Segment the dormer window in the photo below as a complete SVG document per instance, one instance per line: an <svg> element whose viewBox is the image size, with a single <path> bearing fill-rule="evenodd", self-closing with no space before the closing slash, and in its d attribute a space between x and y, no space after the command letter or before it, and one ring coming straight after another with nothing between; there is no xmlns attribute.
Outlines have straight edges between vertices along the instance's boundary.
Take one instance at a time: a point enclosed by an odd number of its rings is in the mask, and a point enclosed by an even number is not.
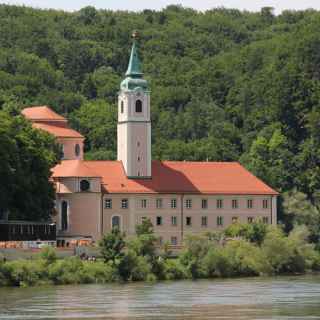
<svg viewBox="0 0 320 320"><path fill-rule="evenodd" d="M142 102L141 100L137 100L135 105L135 109L136 113L142 113Z"/></svg>
<svg viewBox="0 0 320 320"><path fill-rule="evenodd" d="M80 183L80 191L85 192L90 190L90 182L87 180L81 180Z"/></svg>

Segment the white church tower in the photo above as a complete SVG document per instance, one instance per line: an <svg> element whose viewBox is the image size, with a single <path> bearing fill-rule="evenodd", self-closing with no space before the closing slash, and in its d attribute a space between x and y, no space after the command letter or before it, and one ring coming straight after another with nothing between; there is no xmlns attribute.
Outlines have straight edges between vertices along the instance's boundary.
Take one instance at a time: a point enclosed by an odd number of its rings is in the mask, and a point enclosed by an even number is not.
<svg viewBox="0 0 320 320"><path fill-rule="evenodd" d="M151 178L151 132L150 109L150 93L147 81L143 79L143 76L137 51L137 43L138 35L135 31L132 36L133 38L133 43L128 68L126 73L126 77L121 83L118 101L118 114L117 137L117 156L118 160L122 161L126 174L130 178Z"/></svg>

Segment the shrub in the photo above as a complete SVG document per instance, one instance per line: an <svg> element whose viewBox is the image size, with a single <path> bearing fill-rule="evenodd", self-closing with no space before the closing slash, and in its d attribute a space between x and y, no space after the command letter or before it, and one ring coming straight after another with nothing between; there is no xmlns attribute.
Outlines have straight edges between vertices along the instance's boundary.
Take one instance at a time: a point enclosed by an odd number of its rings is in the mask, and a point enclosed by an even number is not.
<svg viewBox="0 0 320 320"><path fill-rule="evenodd" d="M185 267L186 273L188 278L192 278L194 279L204 277L205 275L204 271L202 267L202 259L207 253L210 247L214 246L213 242L208 239L208 237L201 235L188 235L185 239L185 248L182 252L179 257L180 263Z"/></svg>
<svg viewBox="0 0 320 320"><path fill-rule="evenodd" d="M80 277L83 283L105 283L114 281L116 278L116 271L112 265L111 264L107 264L100 261L94 262L89 262L85 261L87 262L83 262L81 270L81 275Z"/></svg>
<svg viewBox="0 0 320 320"><path fill-rule="evenodd" d="M0 286L6 286L13 285L10 281L10 271L8 263L2 262L1 260L0 265Z"/></svg>
<svg viewBox="0 0 320 320"><path fill-rule="evenodd" d="M151 271L151 266L148 262L146 258L142 256L138 256L136 252L133 250L128 250L128 251L125 255L121 261L118 266L118 271L120 278L124 281L132 280L133 281L146 280L149 273L150 275Z"/></svg>
<svg viewBox="0 0 320 320"><path fill-rule="evenodd" d="M70 257L62 260L58 260L56 263L49 265L48 273L49 275L49 279L56 284L74 284L86 282L86 279L81 270L83 267L83 262L77 257Z"/></svg>
<svg viewBox="0 0 320 320"><path fill-rule="evenodd" d="M118 260L122 258L123 256L123 250L125 246L125 240L124 242L125 235L117 228L113 228L111 232L103 236L99 243L100 249L101 254L105 262L109 262L110 261L114 263L118 263Z"/></svg>
<svg viewBox="0 0 320 320"><path fill-rule="evenodd" d="M270 272L275 274L279 274L286 271L286 267L290 260L291 252L291 248L289 247L287 239L281 229L277 227L269 227L266 237L262 245L262 249L266 259L266 262L270 265L271 269Z"/></svg>
<svg viewBox="0 0 320 320"><path fill-rule="evenodd" d="M281 229L273 227L268 230L266 238L262 246L266 259L272 267L273 273L277 274L284 273L302 273L308 270L317 269L319 256L315 250L314 245L307 242L309 235L308 229L304 226L298 226L291 231L288 237L286 237Z"/></svg>
<svg viewBox="0 0 320 320"><path fill-rule="evenodd" d="M8 281L11 285L16 286L22 286L24 287L29 286L33 286L37 284L41 283L41 276L44 272L43 266L36 261L24 260L15 260L17 261L6 262Z"/></svg>
<svg viewBox="0 0 320 320"><path fill-rule="evenodd" d="M265 263L263 254L261 249L255 245L249 242L242 240L228 242L224 250L224 252L230 263L232 271L232 275L237 276L243 275L244 276L255 276L264 273L268 273L269 271L268 265Z"/></svg>
<svg viewBox="0 0 320 320"><path fill-rule="evenodd" d="M228 258L224 253L223 255L223 249L221 248L210 248L210 249L203 259L202 262L203 269L206 276L210 278L215 277L220 277L227 276L232 274L230 262Z"/></svg>
<svg viewBox="0 0 320 320"><path fill-rule="evenodd" d="M165 270L164 268L165 279L168 280L172 280L183 279L187 277L187 274L185 269L183 265L181 264L179 259L168 259L166 260L165 260L164 264Z"/></svg>
<svg viewBox="0 0 320 320"><path fill-rule="evenodd" d="M48 265L54 263L57 259L57 257L56 252L54 248L50 246L47 246L43 247L39 255L40 259L41 259Z"/></svg>
<svg viewBox="0 0 320 320"><path fill-rule="evenodd" d="M251 242L256 243L259 245L262 243L267 233L267 225L263 223L260 221L255 221L255 222L248 224L242 224L238 223L232 224L225 230L225 236L234 238L236 237L240 237L245 239Z"/></svg>

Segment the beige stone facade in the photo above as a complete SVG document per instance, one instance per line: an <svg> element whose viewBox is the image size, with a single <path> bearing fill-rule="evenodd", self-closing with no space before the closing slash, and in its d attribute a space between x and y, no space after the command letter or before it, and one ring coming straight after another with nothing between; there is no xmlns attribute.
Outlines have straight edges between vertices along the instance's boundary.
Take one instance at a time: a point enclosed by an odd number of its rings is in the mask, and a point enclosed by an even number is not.
<svg viewBox="0 0 320 320"><path fill-rule="evenodd" d="M230 195L226 196L222 195L197 195L165 194L147 195L143 194L123 195L119 194L113 195L103 195L103 232L107 232L112 229L112 219L115 215L120 217L120 229L129 235L134 233L135 225L140 224L145 218L150 219L154 226L154 230L159 236L163 242L180 245L184 236L189 233L199 233L224 229L236 221L240 223L248 223L259 220L269 224L276 223L275 219L276 215L275 196L252 196L248 195L244 196ZM128 199L128 208L122 208L122 200ZM237 207L233 208L231 202L237 200ZM222 208L218 207L218 200L222 201ZM249 205L252 200L252 207Z"/></svg>
<svg viewBox="0 0 320 320"><path fill-rule="evenodd" d="M276 195L218 195L168 194L104 194L99 191L99 179L86 179L91 182L92 188L90 192L81 192L79 188L81 178L70 178L63 182L64 190L60 184L60 190L68 193L57 193L58 199L57 204L60 209L62 201L68 201L68 230L61 231L61 208L57 218L57 226L61 236L74 236L91 237L96 241L105 233L110 231L114 225L114 219L118 216L120 229L128 235L133 235L135 231L135 226L145 219L150 219L161 242L167 242L172 245L181 246L185 235L191 233L198 233L221 230L236 222L243 223L249 223L259 220L268 224L276 224Z"/></svg>

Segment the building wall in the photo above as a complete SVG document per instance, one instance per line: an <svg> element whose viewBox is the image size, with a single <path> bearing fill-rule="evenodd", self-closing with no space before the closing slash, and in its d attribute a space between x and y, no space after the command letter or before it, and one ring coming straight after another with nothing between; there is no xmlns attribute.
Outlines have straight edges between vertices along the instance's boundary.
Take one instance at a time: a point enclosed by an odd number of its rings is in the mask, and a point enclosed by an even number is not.
<svg viewBox="0 0 320 320"><path fill-rule="evenodd" d="M151 136L151 123L144 123L132 122L128 124L128 128L129 132L128 139L128 160L131 164L130 169L128 172L128 176L140 176L147 177L151 176L151 138L149 140L149 134Z"/></svg>
<svg viewBox="0 0 320 320"><path fill-rule="evenodd" d="M120 216L120 229L128 235L135 235L135 225L142 223L143 219L147 218L151 220L156 234L161 237L163 242L174 243L171 241L176 240L178 246L182 244L183 237L191 233L200 233L208 231L222 230L233 223L233 218L237 218L239 223L248 223L248 218L257 219L267 219L266 224L276 224L276 196L226 195L192 195L170 194L101 194L101 182L99 178L81 178L77 177L59 179L57 199L58 216L56 218L57 230L61 230L61 201L68 201L68 230L59 233L59 235L74 236L92 236L96 242L104 233L112 231L112 220L114 216ZM90 180L90 192L80 192L79 185L82 179ZM223 208L217 208L217 200L223 200ZM217 217L223 217L223 225L219 226L217 222ZM129 208L122 208L122 202L126 198ZM238 208L232 208L232 200L237 200ZM248 200L253 200L253 208L247 208ZM111 200L111 208L106 208L106 200ZM202 208L202 200L207 200L207 208ZM176 208L171 207L172 199L176 199ZM187 226L187 217L191 217L191 225ZM187 208L187 200L191 200L191 208ZM202 217L206 217L206 225L202 225ZM267 208L263 207L263 200L267 200ZM176 217L176 226L172 222L172 217ZM161 207L157 207L157 200L161 203ZM161 216L161 224L158 225L159 220Z"/></svg>
<svg viewBox="0 0 320 320"><path fill-rule="evenodd" d="M101 178L89 177L67 177L63 178L59 178L57 186L58 186L57 192L58 194L69 193L76 193L81 192L82 195L83 193L80 189L80 182L81 180L85 180L89 181L90 185L90 192L99 193L101 193Z"/></svg>
<svg viewBox="0 0 320 320"><path fill-rule="evenodd" d="M121 229L128 234L134 234L135 225L141 223L144 218L149 218L153 224L155 232L165 241L171 242L171 237L176 237L179 246L183 237L189 233L199 233L212 230L221 230L232 224L233 217L237 217L239 223L248 223L248 218L259 219L267 218L269 224L276 223L276 197L268 196L240 196L186 195L151 195L145 194L141 195L131 194L107 194L103 196L103 233L107 232L111 230L111 226L112 217L116 215L121 216ZM121 209L121 203L122 199L128 199L129 205L128 209ZM105 208L105 199L112 199L112 209ZM223 216L223 226L217 226L217 217ZM217 199L223 199L223 208L217 208ZM247 208L247 199L253 199L253 208ZM232 200L238 200L238 208L233 210L232 206ZM202 209L202 199L207 199L208 208ZM171 208L171 199L176 199L177 203L177 208ZM186 199L192 200L192 208L186 208ZM162 208L157 208L156 203L157 199L162 199ZM207 217L207 226L201 226L202 217ZM157 225L157 216L162 216L162 225ZM191 226L186 226L186 218L191 216ZM176 216L177 221L177 225L172 225L172 216ZM263 200L268 200L268 208L263 208ZM142 199L147 201L146 208L142 208Z"/></svg>
<svg viewBox="0 0 320 320"><path fill-rule="evenodd" d="M151 133L150 110L150 96L148 92L137 91L133 92L129 91L127 92L123 92L119 95L118 104L118 117L117 136L118 142L117 146L118 156L118 160L122 161L127 176L132 177L151 177ZM136 112L135 105L137 100L142 100L142 113Z"/></svg>
<svg viewBox="0 0 320 320"><path fill-rule="evenodd" d="M56 205L58 214L55 218L57 225L58 234L66 236L91 236L95 241L99 239L101 235L101 178L71 177L69 178L60 178L57 184L57 198ZM68 229L64 231L61 230L61 205L64 200L68 203ZM80 180L87 180L90 184L90 189L87 193L80 190Z"/></svg>
<svg viewBox="0 0 320 320"><path fill-rule="evenodd" d="M76 159L83 160L83 143L84 139L82 138L57 138L57 142L61 145L63 146L63 151L64 157L63 155L63 160L74 160ZM77 155L75 151L77 143L79 145L80 151L78 155Z"/></svg>

